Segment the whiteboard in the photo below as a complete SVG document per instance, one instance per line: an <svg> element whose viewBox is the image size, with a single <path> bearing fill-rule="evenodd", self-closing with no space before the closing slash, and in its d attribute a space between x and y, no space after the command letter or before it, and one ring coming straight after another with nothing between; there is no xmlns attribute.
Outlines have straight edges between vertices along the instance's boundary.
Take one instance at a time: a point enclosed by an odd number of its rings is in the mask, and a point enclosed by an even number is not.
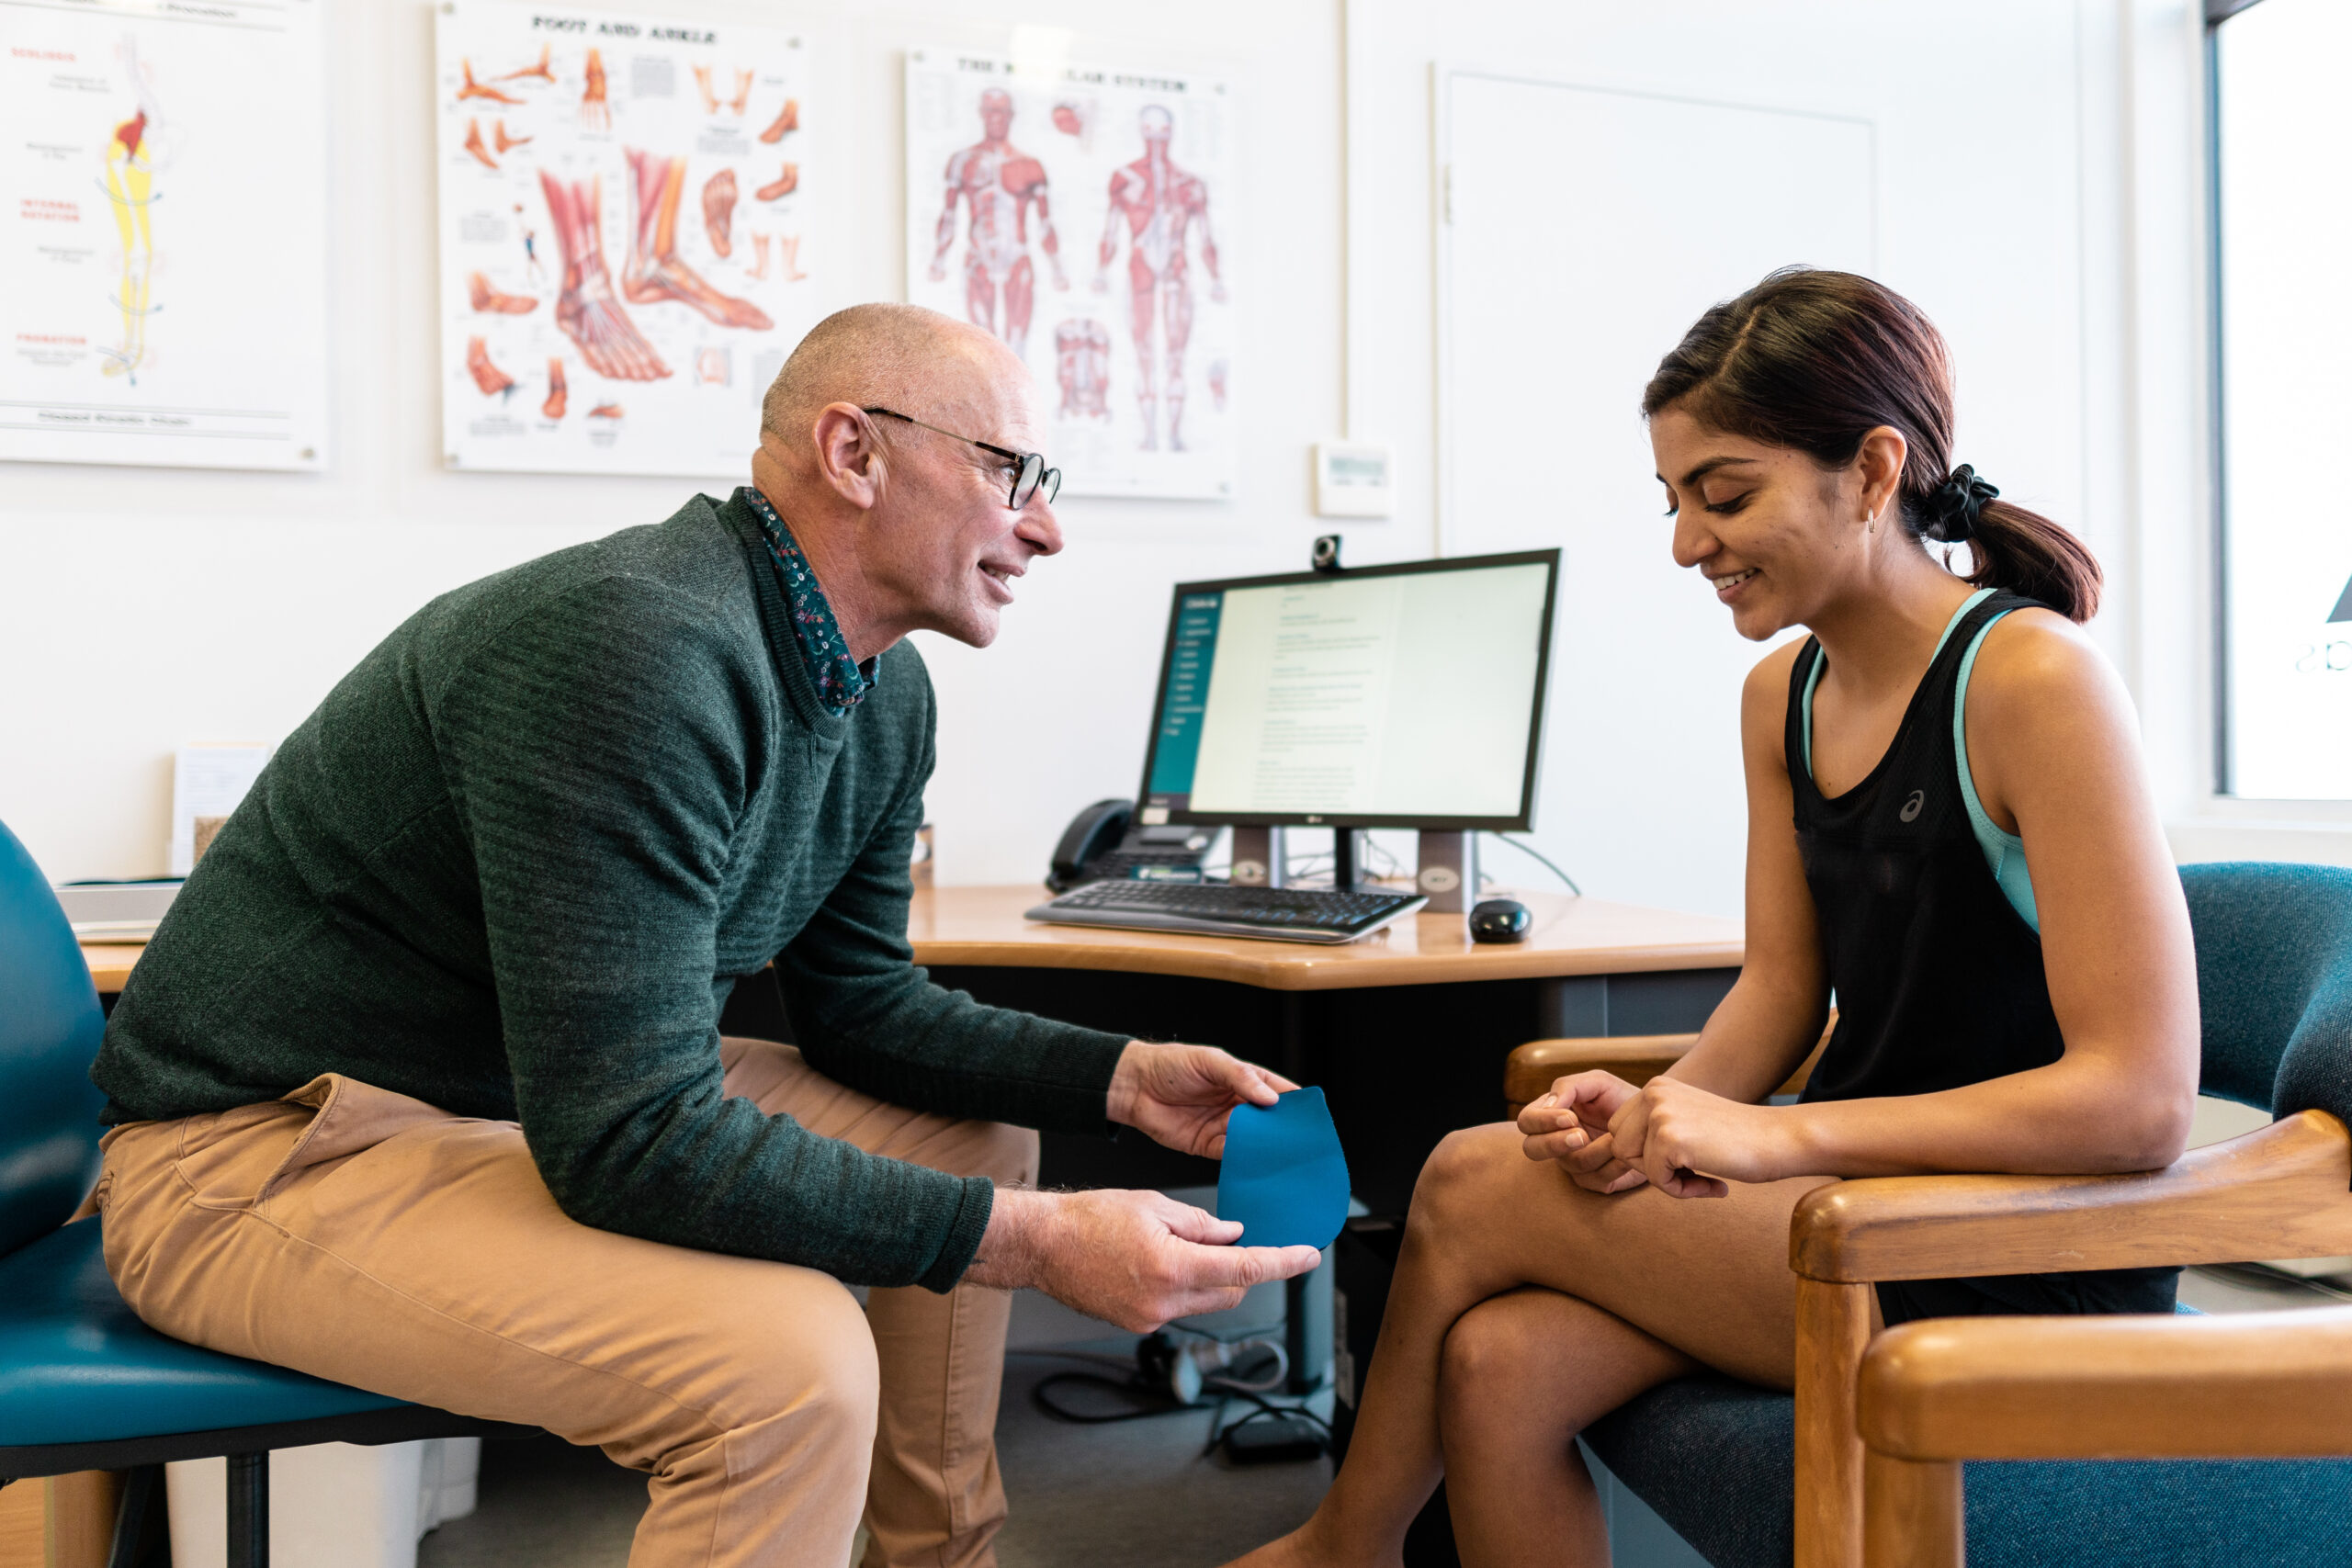
<svg viewBox="0 0 2352 1568"><path fill-rule="evenodd" d="M1740 681L1767 648L1742 640L1697 573L1676 567L1639 400L1658 361L1702 311L1791 262L1871 272L1876 228L1874 128L1868 119L1649 96L1473 69L1438 71L1439 544L1447 556L1560 546L1564 551L1544 765L1532 840L1597 896L1729 914L1740 913L1746 815L1736 734ZM1503 850L1489 869L1513 881L1532 882L1544 874Z"/></svg>

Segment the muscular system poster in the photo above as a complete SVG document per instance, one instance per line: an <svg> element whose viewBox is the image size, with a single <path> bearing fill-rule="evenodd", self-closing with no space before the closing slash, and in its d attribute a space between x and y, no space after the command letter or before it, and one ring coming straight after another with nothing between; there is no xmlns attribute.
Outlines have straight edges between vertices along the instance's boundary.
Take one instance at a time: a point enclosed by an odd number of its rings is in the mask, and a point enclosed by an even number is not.
<svg viewBox="0 0 2352 1568"><path fill-rule="evenodd" d="M238 468L317 469L326 461L325 137L317 0L207 0L201 6L149 0L0 0L0 458Z"/></svg>
<svg viewBox="0 0 2352 1568"><path fill-rule="evenodd" d="M906 67L909 299L988 327L1024 358L1038 382L1051 461L1064 470L1066 493L1222 499L1232 496L1230 215L1233 205L1229 100L1226 83L1190 73L1072 65L1040 73L986 56L935 50L910 52Z"/></svg>
<svg viewBox="0 0 2352 1568"><path fill-rule="evenodd" d="M812 128L800 38L775 28L460 0L442 8L437 28L443 430L447 463L467 469L698 476L734 475L757 429L761 397L786 355L816 318L813 282L821 242L805 227Z"/></svg>

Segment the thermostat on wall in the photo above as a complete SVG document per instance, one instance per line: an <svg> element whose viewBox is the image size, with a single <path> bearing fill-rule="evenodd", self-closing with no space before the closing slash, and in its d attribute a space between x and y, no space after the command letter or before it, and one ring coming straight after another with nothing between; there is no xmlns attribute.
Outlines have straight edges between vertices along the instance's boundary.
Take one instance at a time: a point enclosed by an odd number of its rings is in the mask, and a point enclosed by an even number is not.
<svg viewBox="0 0 2352 1568"><path fill-rule="evenodd" d="M1393 500L1392 468L1389 449L1384 446L1351 443L1319 443L1314 446L1316 514L1323 516L1386 517L1392 514Z"/></svg>

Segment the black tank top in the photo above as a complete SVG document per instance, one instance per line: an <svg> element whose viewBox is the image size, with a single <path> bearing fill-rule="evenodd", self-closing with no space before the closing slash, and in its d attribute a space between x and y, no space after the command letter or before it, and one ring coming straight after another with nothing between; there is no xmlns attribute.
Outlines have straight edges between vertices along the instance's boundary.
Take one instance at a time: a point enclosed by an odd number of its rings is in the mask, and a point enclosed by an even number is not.
<svg viewBox="0 0 2352 1568"><path fill-rule="evenodd" d="M2003 591L1978 603L1951 629L1916 691L1887 752L1863 780L1834 799L1820 794L1806 758L1804 696L1823 650L1809 637L1792 665L1784 740L1794 799L1794 825L1838 1015L1837 1027L1802 1096L1805 1102L1907 1095L1957 1088L2057 1061L2064 1043L2049 998L2039 935L2008 902L1977 843L1960 788L1953 722L1961 664L1978 632L1994 617L2037 603ZM2015 1313L2171 1312L2177 1271L2168 1268L1881 1284L1882 1311L1889 1325L1913 1317Z"/></svg>

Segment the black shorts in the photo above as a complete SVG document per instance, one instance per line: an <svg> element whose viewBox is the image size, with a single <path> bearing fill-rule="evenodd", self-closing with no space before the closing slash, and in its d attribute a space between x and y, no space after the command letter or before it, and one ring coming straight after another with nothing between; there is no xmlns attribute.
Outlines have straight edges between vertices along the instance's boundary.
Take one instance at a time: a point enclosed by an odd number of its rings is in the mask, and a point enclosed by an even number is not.
<svg viewBox="0 0 2352 1568"><path fill-rule="evenodd" d="M1921 1318L1996 1315L2075 1315L2121 1314L2170 1314L2175 1311L2179 1268L2154 1268L1881 1282L1875 1288L1886 1326Z"/></svg>

